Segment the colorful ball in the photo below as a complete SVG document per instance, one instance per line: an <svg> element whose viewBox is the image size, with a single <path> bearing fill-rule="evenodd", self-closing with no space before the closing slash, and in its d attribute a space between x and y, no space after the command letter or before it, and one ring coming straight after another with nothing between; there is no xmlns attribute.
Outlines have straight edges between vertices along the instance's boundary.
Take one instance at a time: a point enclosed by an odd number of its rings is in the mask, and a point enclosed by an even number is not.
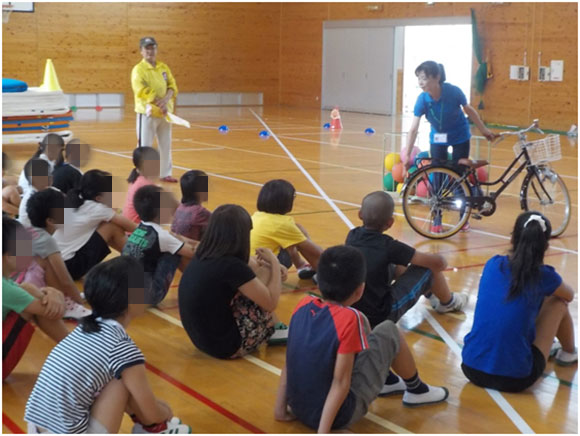
<svg viewBox="0 0 580 436"><path fill-rule="evenodd" d="M384 175L383 180L383 185L385 190L393 192L396 188L396 184L391 173L388 173Z"/></svg>
<svg viewBox="0 0 580 436"><path fill-rule="evenodd" d="M420 181L417 185L416 191L416 195L420 197L427 197L428 195L428 189L426 183L425 185L425 181Z"/></svg>
<svg viewBox="0 0 580 436"><path fill-rule="evenodd" d="M414 162L415 157L420 153L420 149L416 146L415 145L412 149L410 158L411 162ZM405 145L401 150L400 156L403 163L406 164L407 149Z"/></svg>
<svg viewBox="0 0 580 436"><path fill-rule="evenodd" d="M76 107L78 106L71 106L71 108L70 108L72 112L76 112L78 108Z"/></svg>
<svg viewBox="0 0 580 436"><path fill-rule="evenodd" d="M270 136L269 132L266 130L264 130L259 132L259 137L265 140L269 138Z"/></svg>
<svg viewBox="0 0 580 436"><path fill-rule="evenodd" d="M218 129L219 133L223 134L227 134L229 131L229 129L227 125L220 125Z"/></svg>
<svg viewBox="0 0 580 436"><path fill-rule="evenodd" d="M396 192L400 194L402 191L402 189L404 185L403 183L398 183L400 184L397 184Z"/></svg>
<svg viewBox="0 0 580 436"><path fill-rule="evenodd" d="M480 182L487 182L488 180L488 172L487 168L483 167L479 167L476 171L477 172L477 176Z"/></svg>
<svg viewBox="0 0 580 436"><path fill-rule="evenodd" d="M376 131L372 128L370 127L364 130L366 131L364 133L368 136L372 136L375 132Z"/></svg>
<svg viewBox="0 0 580 436"><path fill-rule="evenodd" d="M384 167L387 172L390 172L395 164L399 163L401 161L400 159L400 155L396 153L391 153L387 154L384 160Z"/></svg>
<svg viewBox="0 0 580 436"><path fill-rule="evenodd" d="M418 167L414 165L413 166L409 168L408 173L410 175L419 169L418 168Z"/></svg>
<svg viewBox="0 0 580 436"><path fill-rule="evenodd" d="M95 107L95 108L97 112L99 112L103 110L103 107L98 105Z"/></svg>
<svg viewBox="0 0 580 436"><path fill-rule="evenodd" d="M418 168L421 168L426 165L429 164L429 161L423 161L420 159L424 159L429 158L429 153L428 151L424 151L419 153L418 153L415 160L415 161L419 163L417 164Z"/></svg>
<svg viewBox="0 0 580 436"><path fill-rule="evenodd" d="M325 123L323 126L324 129L330 129L331 126L330 123Z"/></svg>
<svg viewBox="0 0 580 436"><path fill-rule="evenodd" d="M393 179L398 183L402 183L404 180L404 166L403 162L399 162L393 166L392 171Z"/></svg>

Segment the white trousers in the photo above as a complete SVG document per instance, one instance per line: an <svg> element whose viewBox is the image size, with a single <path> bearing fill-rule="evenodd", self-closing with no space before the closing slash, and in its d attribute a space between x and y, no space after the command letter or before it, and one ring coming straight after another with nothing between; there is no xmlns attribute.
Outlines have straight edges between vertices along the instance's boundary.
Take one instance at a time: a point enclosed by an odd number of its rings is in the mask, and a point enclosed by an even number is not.
<svg viewBox="0 0 580 436"><path fill-rule="evenodd" d="M147 116L144 114L137 113L137 126L136 124L138 143L137 147L146 146L153 147L153 142L155 137L157 138L158 148L160 156L160 178L171 176L172 172L171 145L171 124L163 118Z"/></svg>

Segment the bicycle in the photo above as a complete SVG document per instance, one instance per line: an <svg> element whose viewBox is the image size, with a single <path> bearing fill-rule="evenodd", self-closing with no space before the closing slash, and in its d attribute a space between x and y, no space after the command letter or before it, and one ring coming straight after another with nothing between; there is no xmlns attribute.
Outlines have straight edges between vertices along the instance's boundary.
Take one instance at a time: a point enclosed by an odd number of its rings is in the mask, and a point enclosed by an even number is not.
<svg viewBox="0 0 580 436"><path fill-rule="evenodd" d="M457 163L436 161L431 162L431 158L416 159L416 165L420 168L411 175L402 188L402 206L406 220L415 231L423 236L433 239L443 239L454 235L467 223L473 211L476 219L493 215L497 208L496 200L524 169L526 173L519 192L521 210L536 210L544 214L552 223L552 237L557 237L563 234L569 224L571 213L571 202L567 187L558 174L550 166L549 162L561 159L561 149L558 135L551 135L539 140L528 142L525 134L533 128L542 133L536 119L528 128L513 132L502 132L492 145L496 145L510 135L518 136L518 140L514 146L515 158L499 178L494 181L481 182L477 175L477 168L488 165L488 161L472 161L468 159L460 159ZM485 195L480 187L500 185L496 191ZM507 175L518 165L517 169L506 179Z"/></svg>

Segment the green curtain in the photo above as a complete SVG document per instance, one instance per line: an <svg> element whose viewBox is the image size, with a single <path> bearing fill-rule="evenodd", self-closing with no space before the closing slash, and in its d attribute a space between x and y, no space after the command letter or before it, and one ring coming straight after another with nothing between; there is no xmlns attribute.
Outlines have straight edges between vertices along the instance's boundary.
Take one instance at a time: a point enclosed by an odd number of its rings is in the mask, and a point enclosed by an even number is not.
<svg viewBox="0 0 580 436"><path fill-rule="evenodd" d="M479 34L477 30L477 24L474 9L471 9L472 31L473 47L479 66L475 75L475 87L477 91L480 95L484 93L485 86L487 79L487 64L483 58L483 51L481 45ZM481 100L479 104L479 108L483 110L483 101Z"/></svg>

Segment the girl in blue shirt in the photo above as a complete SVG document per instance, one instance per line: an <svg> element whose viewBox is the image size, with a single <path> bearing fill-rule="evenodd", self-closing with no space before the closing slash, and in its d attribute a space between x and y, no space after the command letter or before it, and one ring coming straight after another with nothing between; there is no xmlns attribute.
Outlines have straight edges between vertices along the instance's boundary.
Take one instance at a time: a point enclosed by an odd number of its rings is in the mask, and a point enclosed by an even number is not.
<svg viewBox="0 0 580 436"><path fill-rule="evenodd" d="M558 338L561 347L555 355L557 364L570 365L578 361L575 346L573 322L568 307L574 296L574 290L564 282L554 268L543 263L551 232L550 222L538 212L524 212L517 218L511 239L512 247L507 256L495 256L486 263L480 282L472 330L464 338L462 370L468 379L478 386L510 392L519 392L533 385L543 372L553 347L554 336Z"/></svg>
<svg viewBox="0 0 580 436"><path fill-rule="evenodd" d="M411 167L414 163L410 157L416 139L421 117L425 115L431 125L430 140L430 155L434 161L446 161L448 147L452 146L452 161L457 162L460 158L469 158L470 140L471 135L469 125L465 115L471 119L483 135L490 141L496 137L482 122L476 110L468 104L465 95L458 87L445 82L446 78L443 65L432 61L425 61L416 68L415 73L418 79L419 86L423 91L419 96L415 105L413 122L407 136L406 150L407 154L405 161L407 168ZM432 232L441 232L441 223L434 222ZM466 224L463 229L467 231L470 225Z"/></svg>

